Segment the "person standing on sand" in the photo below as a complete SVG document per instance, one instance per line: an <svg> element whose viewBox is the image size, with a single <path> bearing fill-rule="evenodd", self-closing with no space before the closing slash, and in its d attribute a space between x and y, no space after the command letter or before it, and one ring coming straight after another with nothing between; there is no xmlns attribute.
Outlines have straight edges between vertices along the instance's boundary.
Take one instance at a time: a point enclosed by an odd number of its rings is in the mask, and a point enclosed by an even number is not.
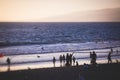
<svg viewBox="0 0 120 80"><path fill-rule="evenodd" d="M65 65L65 57L64 53L62 57L63 59L63 65Z"/></svg>
<svg viewBox="0 0 120 80"><path fill-rule="evenodd" d="M116 51L117 55L119 51L117 49Z"/></svg>
<svg viewBox="0 0 120 80"><path fill-rule="evenodd" d="M113 54L113 49L111 47L111 54Z"/></svg>
<svg viewBox="0 0 120 80"><path fill-rule="evenodd" d="M75 65L76 58L73 56L73 65Z"/></svg>
<svg viewBox="0 0 120 80"><path fill-rule="evenodd" d="M56 60L54 56L53 59L53 64L55 68L55 64Z"/></svg>
<svg viewBox="0 0 120 80"><path fill-rule="evenodd" d="M66 59L66 66L69 66L69 54L67 52Z"/></svg>
<svg viewBox="0 0 120 80"><path fill-rule="evenodd" d="M79 64L77 60L76 62L76 66L79 66Z"/></svg>
<svg viewBox="0 0 120 80"><path fill-rule="evenodd" d="M97 56L94 50L92 56L93 63L92 61L93 65L94 65L98 64L96 62Z"/></svg>
<svg viewBox="0 0 120 80"><path fill-rule="evenodd" d="M44 47L41 47L41 54L44 50Z"/></svg>
<svg viewBox="0 0 120 80"><path fill-rule="evenodd" d="M8 65L8 71L10 71L10 67L11 61L9 57L8 57L6 61Z"/></svg>
<svg viewBox="0 0 120 80"><path fill-rule="evenodd" d="M62 67L62 62L63 58L61 54L59 58L60 62L60 66Z"/></svg>
<svg viewBox="0 0 120 80"><path fill-rule="evenodd" d="M111 52L109 52L107 59L108 57L108 64L111 63L112 63L111 56Z"/></svg>
<svg viewBox="0 0 120 80"><path fill-rule="evenodd" d="M70 54L69 57L69 61L71 67L72 65L72 56L74 55Z"/></svg>
<svg viewBox="0 0 120 80"><path fill-rule="evenodd" d="M93 55L91 51L90 54L90 64L93 64L93 60L92 57Z"/></svg>

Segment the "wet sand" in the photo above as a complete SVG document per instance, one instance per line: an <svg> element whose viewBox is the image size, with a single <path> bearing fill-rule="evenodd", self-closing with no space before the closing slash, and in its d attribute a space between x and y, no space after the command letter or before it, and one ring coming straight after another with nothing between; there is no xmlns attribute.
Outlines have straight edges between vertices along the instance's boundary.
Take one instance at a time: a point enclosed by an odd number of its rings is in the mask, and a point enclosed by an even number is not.
<svg viewBox="0 0 120 80"><path fill-rule="evenodd" d="M83 65L71 67L60 67L50 68L34 69L23 70L15 71L4 72L0 72L0 80L120 80L120 63L115 63L111 64L98 64L97 67L91 66L89 64L89 68L84 68L84 66Z"/></svg>

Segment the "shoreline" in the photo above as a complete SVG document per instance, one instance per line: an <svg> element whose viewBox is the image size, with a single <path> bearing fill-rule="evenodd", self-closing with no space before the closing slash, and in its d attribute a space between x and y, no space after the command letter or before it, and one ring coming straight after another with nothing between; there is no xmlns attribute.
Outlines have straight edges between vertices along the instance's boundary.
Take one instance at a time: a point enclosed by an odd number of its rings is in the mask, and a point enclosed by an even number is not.
<svg viewBox="0 0 120 80"><path fill-rule="evenodd" d="M10 57L12 61L11 62L11 68L14 72L14 67L16 71L17 70L23 70L28 68L29 67L33 69L38 68L44 68L53 67L52 59L54 55L56 57L56 61L57 67L60 66L59 60L59 56L67 53L73 53L71 52L61 52L59 53L55 53L39 54L34 54L14 55L6 56L2 58L0 58L1 62L0 60L0 67L2 71L6 71L7 69L7 65L6 61L7 57ZM80 65L85 63L90 64L89 52L94 51L92 50L88 50L86 51L76 51L74 55L76 58L76 62L77 60ZM107 55L110 50L111 49L99 49L97 50L93 50L98 54L97 57L97 61L98 65L100 63L107 63ZM117 55L116 51L117 49L120 50L120 48L120 47L116 48L113 48L114 54L112 54L113 62L116 62L117 59L119 63L120 61L120 51L119 51ZM80 53L84 53L86 55L82 56L84 55ZM37 67L38 64L39 67ZM35 64L36 66L34 66ZM48 56L50 57L47 57ZM22 67L24 68L21 68Z"/></svg>

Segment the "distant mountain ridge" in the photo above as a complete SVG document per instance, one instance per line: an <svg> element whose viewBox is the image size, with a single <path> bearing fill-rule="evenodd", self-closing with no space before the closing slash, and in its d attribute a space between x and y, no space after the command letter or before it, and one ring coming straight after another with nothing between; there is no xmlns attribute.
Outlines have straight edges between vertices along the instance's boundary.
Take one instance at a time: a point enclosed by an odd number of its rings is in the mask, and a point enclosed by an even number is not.
<svg viewBox="0 0 120 80"><path fill-rule="evenodd" d="M77 12L64 15L56 16L44 19L42 20L44 21L48 20L46 21L69 21L67 22L71 21L69 22L75 22L84 21L82 22L86 21L84 22L88 21L92 21L105 22L103 21L108 22L120 22L120 8L112 8L108 9L104 9L98 10L84 11Z"/></svg>

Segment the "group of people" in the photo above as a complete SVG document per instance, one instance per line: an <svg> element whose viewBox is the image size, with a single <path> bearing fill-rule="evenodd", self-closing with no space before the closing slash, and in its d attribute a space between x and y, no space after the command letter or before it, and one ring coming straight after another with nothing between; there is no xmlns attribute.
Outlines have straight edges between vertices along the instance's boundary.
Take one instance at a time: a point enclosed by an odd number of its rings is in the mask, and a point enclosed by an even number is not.
<svg viewBox="0 0 120 80"><path fill-rule="evenodd" d="M95 51L91 52L90 53L90 57L91 61L89 62L93 65L96 65L97 63L96 62L97 56L95 52ZM108 61L108 65L110 63L112 63L111 54L113 53L113 49L111 49L111 51L109 53L107 57Z"/></svg>
<svg viewBox="0 0 120 80"><path fill-rule="evenodd" d="M66 57L64 54L59 56L60 66L72 66L72 63L74 66L76 62L76 66L80 65L77 63L79 62L75 60L77 59L72 55L75 53L69 54L67 52ZM90 53L90 64L92 65L96 65L98 63L96 62L97 56L95 51L91 52ZM111 54L113 53L113 49L112 48L107 57L108 61L108 63L112 63ZM53 59L53 63L55 67L55 65L56 60L54 56Z"/></svg>
<svg viewBox="0 0 120 80"><path fill-rule="evenodd" d="M95 51L91 52L90 53L90 57L91 61L89 62L93 65L96 65L97 63L96 62L97 56L95 52Z"/></svg>
<svg viewBox="0 0 120 80"><path fill-rule="evenodd" d="M78 66L78 62L77 62L75 57L74 57L72 52L72 54L68 54L67 52L66 57L64 54L59 56L60 66L72 66L72 63L74 66L76 61L76 66ZM55 67L56 58L54 57L53 57L53 63Z"/></svg>
<svg viewBox="0 0 120 80"><path fill-rule="evenodd" d="M60 66L65 65L65 55L63 54L64 55L60 55L59 58L60 62Z"/></svg>
<svg viewBox="0 0 120 80"><path fill-rule="evenodd" d="M74 66L76 62L76 66L80 65L77 63L79 62L75 60L77 59L73 56L74 53L71 54L67 53L66 56L64 54L59 56L60 66L72 66L72 63ZM95 51L91 52L90 53L90 57L91 61L89 62L93 65L96 65L97 63L96 62L97 56ZM113 53L113 49L112 48L107 57L108 60L108 63L112 63L111 54ZM11 59L9 58L8 57L6 61L8 65L8 71L10 71L10 69ZM53 57L53 62L55 68L56 59L57 58Z"/></svg>
<svg viewBox="0 0 120 80"><path fill-rule="evenodd" d="M65 62L66 66L71 66L72 65L72 61L75 65L75 60L76 60L74 56L73 57L73 52L72 54L68 54L67 52L66 57L66 64Z"/></svg>

